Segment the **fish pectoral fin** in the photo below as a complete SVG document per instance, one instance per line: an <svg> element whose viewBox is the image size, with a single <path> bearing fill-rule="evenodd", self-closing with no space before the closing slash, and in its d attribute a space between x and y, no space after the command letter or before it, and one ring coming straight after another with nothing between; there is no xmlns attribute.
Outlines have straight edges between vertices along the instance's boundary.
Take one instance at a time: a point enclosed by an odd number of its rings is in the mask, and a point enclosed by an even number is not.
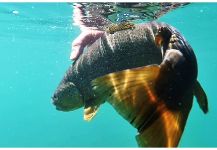
<svg viewBox="0 0 217 150"><path fill-rule="evenodd" d="M183 105L180 110L169 110L164 101L159 98L156 93L155 89L157 83L156 82L160 74L161 67L158 65L152 65L148 66L140 67L112 73L106 75L95 79L92 82L93 89L98 98L107 100L120 115L136 128L138 129L139 134L136 138L139 146L166 147L173 147L177 146L183 131L187 118L189 112L191 108L190 104ZM191 92L189 95L191 99L190 102L192 102L193 96Z"/></svg>
<svg viewBox="0 0 217 150"><path fill-rule="evenodd" d="M208 111L208 100L205 92L199 82L200 81L196 81L194 87L194 94L200 107L204 113L207 113Z"/></svg>
<svg viewBox="0 0 217 150"><path fill-rule="evenodd" d="M95 116L98 111L100 105L93 105L95 106L91 106L84 108L84 120L87 121L91 121Z"/></svg>
<svg viewBox="0 0 217 150"><path fill-rule="evenodd" d="M117 72L108 74L104 76L97 78L92 81L93 90L97 98L107 100L119 114L129 122L135 127L138 128L140 123L141 119L142 118L146 117L149 112L153 109L153 104L156 102L154 90L155 81L158 75L160 69L158 65L149 65L151 66L140 67Z"/></svg>

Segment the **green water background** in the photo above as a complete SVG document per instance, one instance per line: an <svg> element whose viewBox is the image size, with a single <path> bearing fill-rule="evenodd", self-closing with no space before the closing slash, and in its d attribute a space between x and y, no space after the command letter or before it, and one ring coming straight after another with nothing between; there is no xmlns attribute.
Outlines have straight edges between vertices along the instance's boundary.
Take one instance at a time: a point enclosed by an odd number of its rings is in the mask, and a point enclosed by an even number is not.
<svg viewBox="0 0 217 150"><path fill-rule="evenodd" d="M0 81L0 147L138 147L135 140L136 130L117 114L111 106L106 104L101 107L97 115L92 122L87 122L83 121L83 110L81 109L71 112L63 112L57 111L51 102L51 97L71 62L69 58L71 43L74 38L78 36L80 32L78 27L72 26L72 7L66 3L0 3L0 68L1 66ZM184 8L175 10L165 15L159 19L172 25L181 31L193 48L197 57L199 69L199 74L198 78L207 93L209 101L209 113L204 115L195 101L179 146L182 147L217 147L216 136L217 138L217 94L216 90L217 62L217 3L194 3Z"/></svg>

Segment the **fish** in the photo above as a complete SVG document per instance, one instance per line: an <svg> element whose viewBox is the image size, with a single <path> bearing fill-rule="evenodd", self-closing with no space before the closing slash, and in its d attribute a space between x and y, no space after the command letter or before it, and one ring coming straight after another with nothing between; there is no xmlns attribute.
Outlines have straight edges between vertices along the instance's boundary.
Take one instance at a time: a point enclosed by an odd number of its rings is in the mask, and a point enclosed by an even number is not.
<svg viewBox="0 0 217 150"><path fill-rule="evenodd" d="M70 66L56 90L53 96L53 103L59 111L72 111L84 106L84 120L90 121L94 118L102 104L106 102L112 105L115 110L134 127L138 130L136 138L139 147L177 147L185 127L188 116L192 106L194 95L200 107L204 113L208 113L208 100L205 92L197 79L198 73L197 60L192 48L178 30L166 23L152 22L148 23L136 24L133 29L127 30L119 30L113 33L105 32L103 36L87 47L83 54Z"/></svg>

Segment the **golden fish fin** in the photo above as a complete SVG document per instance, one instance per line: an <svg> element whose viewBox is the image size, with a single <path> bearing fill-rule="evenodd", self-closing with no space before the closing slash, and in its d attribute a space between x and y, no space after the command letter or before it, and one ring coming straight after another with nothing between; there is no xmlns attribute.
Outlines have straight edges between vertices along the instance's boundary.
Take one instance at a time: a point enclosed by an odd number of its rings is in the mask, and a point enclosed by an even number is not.
<svg viewBox="0 0 217 150"><path fill-rule="evenodd" d="M173 147L178 145L179 140L183 132L186 120L192 104L187 104L185 108L183 104L182 110L169 110L162 99L160 101L155 91L156 81L158 77L160 72L160 67L157 65L151 65L149 66L141 67L132 69L128 69L123 71L112 73L98 78L92 81L93 89L97 97L101 99L106 99L114 108L118 113L136 128L137 128L140 134L136 137L138 142L139 146L143 146L164 147L169 146ZM189 102L192 102L193 93L189 94L191 99Z"/></svg>
<svg viewBox="0 0 217 150"><path fill-rule="evenodd" d="M100 105L93 105L95 106L91 106L84 108L84 120L87 121L91 121L95 116L98 111Z"/></svg>
<svg viewBox="0 0 217 150"><path fill-rule="evenodd" d="M193 96L189 95L190 100L191 104L184 106L180 109L173 110L168 108L166 105L162 104L163 105L158 105L156 112L152 114L152 116L147 124L144 125L143 129L140 130L138 135L136 137L137 142L140 147L177 147L185 127L186 121L191 108Z"/></svg>
<svg viewBox="0 0 217 150"><path fill-rule="evenodd" d="M123 71L112 73L106 75L98 78L92 81L93 89L97 98L107 100L114 108L118 113L135 127L138 128L141 124L141 118L146 119L152 111L154 111L157 98L154 92L155 81L159 73L160 67L157 65L149 65L151 66L140 67L132 69L128 69Z"/></svg>
<svg viewBox="0 0 217 150"><path fill-rule="evenodd" d="M203 111L205 113L209 112L208 111L208 100L205 92L202 87L198 81L196 81L194 87L194 94L200 107Z"/></svg>

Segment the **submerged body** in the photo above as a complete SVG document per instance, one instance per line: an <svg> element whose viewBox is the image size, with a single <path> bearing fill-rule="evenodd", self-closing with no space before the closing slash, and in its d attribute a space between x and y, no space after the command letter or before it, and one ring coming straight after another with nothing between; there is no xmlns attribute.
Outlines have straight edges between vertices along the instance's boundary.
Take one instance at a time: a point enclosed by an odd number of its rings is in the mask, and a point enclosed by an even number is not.
<svg viewBox="0 0 217 150"><path fill-rule="evenodd" d="M62 82L62 86L65 83L72 82L80 92L82 96L83 101L86 102L91 101L94 97L91 84L91 81L96 78L104 75L110 73L132 68L139 67L151 64L161 64L163 57L161 52L161 48L156 45L154 37L158 29L165 24L150 23L152 24L146 24L136 25L135 29L124 30L110 34L110 33L105 32L103 36L97 40L84 51L84 52L72 65L68 70Z"/></svg>
<svg viewBox="0 0 217 150"><path fill-rule="evenodd" d="M194 94L198 98L199 103L204 112L208 110L207 106L206 95L202 100L198 96L200 92L201 96L205 94L197 81L197 65L196 58L191 47L175 28L163 23L150 22L149 23L137 25L132 29L119 31L110 33L106 32L97 40L91 45L87 49L73 64L69 69L63 79L54 95L54 103L59 110L68 111L76 109L85 106L84 116L85 120L91 120L96 113L99 106L107 100L116 110L122 116L138 130L139 134L137 137L137 141L140 146L153 146L155 147L162 146L166 147L177 146L185 125L192 103Z"/></svg>

